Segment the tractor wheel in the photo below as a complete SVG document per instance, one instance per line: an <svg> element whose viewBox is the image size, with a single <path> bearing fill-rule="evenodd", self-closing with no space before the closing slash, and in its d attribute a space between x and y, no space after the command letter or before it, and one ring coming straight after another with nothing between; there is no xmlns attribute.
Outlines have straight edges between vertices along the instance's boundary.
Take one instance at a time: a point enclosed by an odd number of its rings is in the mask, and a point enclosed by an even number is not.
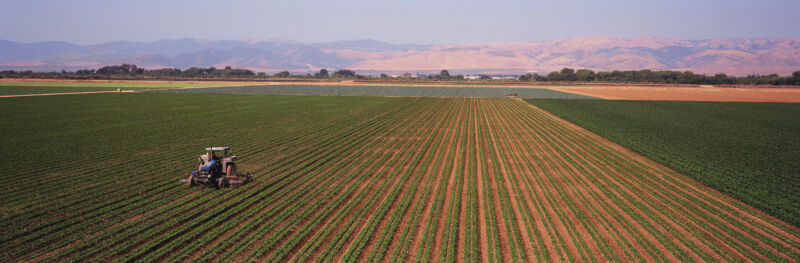
<svg viewBox="0 0 800 263"><path fill-rule="evenodd" d="M193 175L190 175L188 179L187 178L186 183L188 187L192 187L194 184L193 179Z"/></svg>
<svg viewBox="0 0 800 263"><path fill-rule="evenodd" d="M237 173L236 165L233 163L229 163L227 167L226 175L230 177L231 176L235 176L239 175Z"/></svg>

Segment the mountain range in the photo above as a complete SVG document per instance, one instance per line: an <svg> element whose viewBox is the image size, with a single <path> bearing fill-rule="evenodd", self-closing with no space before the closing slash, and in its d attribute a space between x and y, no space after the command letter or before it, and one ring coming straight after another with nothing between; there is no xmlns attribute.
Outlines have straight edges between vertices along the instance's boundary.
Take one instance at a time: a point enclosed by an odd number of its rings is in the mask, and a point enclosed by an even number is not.
<svg viewBox="0 0 800 263"><path fill-rule="evenodd" d="M726 38L695 40L654 37L619 38L615 37L579 37L566 40L448 45L393 44L370 40L339 41L326 43L305 43L289 40L214 40L180 39L145 42L119 41L90 45L80 45L64 42L19 43L0 39L0 70L21 70L50 71L98 68L106 65L130 63L149 69L159 68L222 67L246 68L261 72L275 72L285 70L301 73L314 72L322 68L333 69L347 68L366 73L389 72L435 72L445 68L454 73L516 73L531 72L546 73L566 67L592 69L597 71L650 69L655 70L676 70L707 74L724 73L738 76L777 73L784 76L800 69L800 39L774 38Z"/></svg>

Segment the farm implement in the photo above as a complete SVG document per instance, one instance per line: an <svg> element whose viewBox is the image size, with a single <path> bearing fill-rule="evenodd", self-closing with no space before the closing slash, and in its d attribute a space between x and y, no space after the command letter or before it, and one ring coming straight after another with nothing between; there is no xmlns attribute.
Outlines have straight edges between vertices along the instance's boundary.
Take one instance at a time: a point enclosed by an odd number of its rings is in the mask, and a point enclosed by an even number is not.
<svg viewBox="0 0 800 263"><path fill-rule="evenodd" d="M198 156L198 161L201 163L196 171L187 172L188 177L180 181L190 187L197 185L203 185L216 186L218 189L226 186L236 186L250 182L251 178L249 174L239 174L235 162L238 156L228 155L230 147L211 147L206 149L206 154ZM222 152L221 158L214 153Z"/></svg>

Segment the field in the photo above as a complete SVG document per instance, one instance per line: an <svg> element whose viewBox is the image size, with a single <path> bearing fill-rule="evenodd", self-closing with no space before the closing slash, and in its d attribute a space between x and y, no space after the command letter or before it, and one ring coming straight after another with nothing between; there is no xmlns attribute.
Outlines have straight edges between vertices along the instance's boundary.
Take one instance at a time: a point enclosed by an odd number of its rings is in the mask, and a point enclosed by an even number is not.
<svg viewBox="0 0 800 263"><path fill-rule="evenodd" d="M796 261L800 260L800 230L518 99L468 99L133 93L3 98L0 111L16 113L0 115L2 155L3 178L12 180L0 194L4 204L0 210L0 261L256 261L326 262L349 261L458 261ZM240 158L239 169L253 174L256 182L236 188L187 188L177 182L183 173L195 167L194 158L210 145L231 146Z"/></svg>
<svg viewBox="0 0 800 263"><path fill-rule="evenodd" d="M647 157L698 180L704 184L712 187L798 226L800 222L800 184L796 177L800 174L800 129L800 104L772 103L737 103L661 101L657 102L637 101L530 100L536 105Z"/></svg>
<svg viewBox="0 0 800 263"><path fill-rule="evenodd" d="M657 87L649 86L553 86L546 88L565 92L612 100L659 100L682 101L708 101L731 102L771 102L794 103L800 102L800 88L796 87L775 87L753 86L719 87L707 87L661 86Z"/></svg>
<svg viewBox="0 0 800 263"><path fill-rule="evenodd" d="M155 91L159 92L190 93L244 94L302 95L375 96L433 97L502 97L508 93L517 93L520 97L529 98L588 99L593 97L539 88L477 87L420 86L374 86L330 85L279 85L205 88Z"/></svg>
<svg viewBox="0 0 800 263"><path fill-rule="evenodd" d="M129 82L125 83L81 82L44 82L16 81L12 82L0 82L0 96L34 94L45 94L68 93L91 92L114 91L118 89L131 90L143 90L173 88L207 87L234 86L237 84L199 83L145 83Z"/></svg>

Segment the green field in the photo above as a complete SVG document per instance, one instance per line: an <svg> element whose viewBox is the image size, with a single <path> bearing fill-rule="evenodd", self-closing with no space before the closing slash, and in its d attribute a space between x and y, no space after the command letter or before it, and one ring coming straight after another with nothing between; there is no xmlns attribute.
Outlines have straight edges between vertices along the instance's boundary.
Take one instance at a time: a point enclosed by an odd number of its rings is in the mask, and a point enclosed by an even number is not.
<svg viewBox="0 0 800 263"><path fill-rule="evenodd" d="M43 94L52 93L94 92L97 91L114 91L118 89L129 90L146 90L172 88L195 87L212 87L235 86L235 84L206 84L202 83L198 84L174 83L99 83L77 82L0 82L0 96L5 95Z"/></svg>
<svg viewBox="0 0 800 263"><path fill-rule="evenodd" d="M624 146L634 151L698 180L703 183L798 226L800 222L800 157L800 104L760 103L675 102L558 100L529 100L529 102Z"/></svg>
<svg viewBox="0 0 800 263"><path fill-rule="evenodd" d="M99 88L166 88L189 87L214 87L235 86L238 84L234 84L194 83L137 83L133 82L129 83L113 83L91 82L0 82L0 87L8 86L15 87L76 87Z"/></svg>
<svg viewBox="0 0 800 263"><path fill-rule="evenodd" d="M312 262L421 262L660 261L797 261L800 257L800 230L648 160L637 156L522 100L491 98L417 98L146 93L0 98L0 167L5 184L0 194L0 262L36 261L59 262ZM178 181L198 166L197 157L208 146L232 146L240 172L251 173L254 182L231 188L189 187Z"/></svg>
<svg viewBox="0 0 800 263"><path fill-rule="evenodd" d="M5 95L15 95L38 94L63 93L86 92L109 91L115 91L119 88L111 87L54 87L46 86L42 87L36 86L0 86L0 96ZM131 88L124 88L127 89L133 89ZM141 89L140 87L135 89Z"/></svg>

